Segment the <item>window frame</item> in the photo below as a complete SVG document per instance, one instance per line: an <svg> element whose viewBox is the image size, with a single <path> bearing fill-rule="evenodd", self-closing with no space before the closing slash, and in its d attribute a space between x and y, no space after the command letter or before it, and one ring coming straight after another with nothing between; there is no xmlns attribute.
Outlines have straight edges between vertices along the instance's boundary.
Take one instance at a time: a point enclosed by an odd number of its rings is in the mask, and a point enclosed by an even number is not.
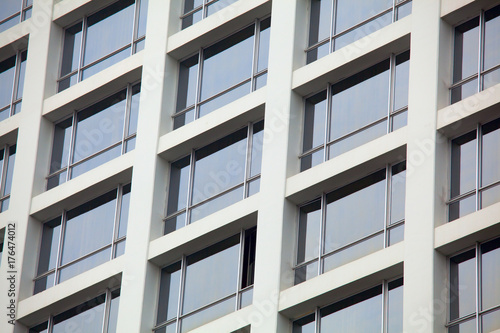
<svg viewBox="0 0 500 333"><path fill-rule="evenodd" d="M71 131L69 144L68 159L65 167L61 167L52 173L50 171L52 165L49 166L49 172L46 178L46 190L50 190L79 176L73 177L72 172L73 168L83 164L117 147L121 147L119 157L136 148L134 147L130 149L128 147L129 142L133 142L137 136L137 131L132 134L128 134L133 96L142 92L141 81L127 84L125 88L101 99L82 109L75 110L69 115L53 123L53 127L52 144L50 164L53 164L52 158L54 151L53 146L55 138L55 126L71 118ZM125 102L123 129L121 140L97 151L75 162L72 162L74 158L76 134L78 127L78 113L87 111L105 100L124 92L126 95L124 100ZM51 186L50 180L64 173L67 173L62 183L59 178L57 185ZM105 109L93 113L92 117ZM139 88L138 92L134 94L133 90ZM82 173L82 174L96 168L94 167ZM111 105L122 102L120 101Z"/></svg>
<svg viewBox="0 0 500 333"><path fill-rule="evenodd" d="M390 237L390 231L402 226L404 231L404 227L406 216L402 219L391 223L391 209L392 197L391 193L393 176L405 171L406 173L406 161L402 161L386 165L384 169L380 169L362 178L329 192L323 192L321 196L298 206L299 212L304 207L319 201L320 203L320 222L318 238L318 253L311 259L305 258L303 262L299 262L299 252L300 236L298 231L300 227L300 212L297 224L297 229L295 242L296 248L294 255L294 265L292 269L294 273L294 286L307 281L313 277L307 277L307 269L312 264L316 264L318 268L314 277L321 275L335 268L330 269L325 271L324 262L326 259L364 242L373 239L382 234L383 236L383 243L381 249L387 248L394 244L398 244L399 240L391 244ZM374 175L383 171L385 171L384 225L382 229L365 235L360 238L325 253L327 212L327 196L338 191L341 191L357 182L365 180ZM404 169L393 174L392 169L404 165ZM361 190L365 189L375 184L376 182L364 187ZM306 270L304 273L300 273L299 270ZM299 274L304 274L302 279Z"/></svg>
<svg viewBox="0 0 500 333"><path fill-rule="evenodd" d="M250 184L259 182L262 173L260 172L252 176L251 171L252 156L254 144L253 140L256 133L263 132L263 128L259 131L254 133L254 126L264 126L263 119L252 122L248 122L246 126L218 140L199 148L192 149L190 154L180 158L170 164L170 170L172 170L172 164L185 158L189 157L188 186L186 193L186 203L184 208L179 209L172 213L168 214L169 199L171 195L178 195L172 192L170 181L168 186L165 213L163 220L164 234L168 234L197 221L192 221L191 216L192 210L204 205L211 201L215 200L236 189L243 187L243 196L238 202L251 196L250 189ZM196 152L206 147L219 141L234 135L245 128L247 129L246 138L245 159L244 180L232 186L193 204L193 197L194 175L197 161L195 156ZM167 225L168 221L175 219L183 214L187 214L184 218L184 224L174 230L168 230ZM221 148L213 153L215 155Z"/></svg>
<svg viewBox="0 0 500 333"><path fill-rule="evenodd" d="M130 53L127 57L139 52L138 45L146 39L146 33L142 36L138 36L139 22L141 5L141 1L145 1L149 4L149 0L134 0L134 17L132 23L132 34L130 43L121 47L102 57L93 61L88 64L84 65L84 56L87 45L86 35L88 26L87 21L89 17L100 12L119 2L117 0L108 4L104 7L85 15L80 19L65 27L62 35L60 63L61 63L58 70L57 87L57 91L58 93L67 89L79 83L84 80L83 75L84 71L130 48ZM81 31L82 35L79 47L78 64L76 69L69 72L69 73L62 75L64 55L64 48L66 31L74 27L79 24L81 24ZM61 82L69 79L69 86L61 89ZM71 83L71 79L76 75L76 82Z"/></svg>
<svg viewBox="0 0 500 333"><path fill-rule="evenodd" d="M309 18L307 43L307 47L305 48L306 60L306 64L309 64L322 58L323 56L316 57L316 59L309 61L309 52L316 50L323 46L328 44L328 55L340 49L335 49L335 40L350 33L363 26L389 13L392 13L391 18L391 24L399 20L399 14L398 9L413 1L411 0L392 0L392 6L344 30L334 34L337 14L337 4L338 0L332 0L332 4L329 17L330 21L329 36L315 43L311 44L309 34L310 29L311 31L311 12Z"/></svg>
<svg viewBox="0 0 500 333"><path fill-rule="evenodd" d="M178 63L179 69L181 64L186 61L197 56L196 88L194 102L181 109L177 106L180 92L180 87L179 83L180 75L180 69L178 77L177 84L176 105L175 110L172 116L173 130L177 129L201 118L200 113L200 107L250 82L250 90L245 96L257 90L257 79L265 77L268 72L268 66L264 69L258 71L258 63L260 52L260 44L261 24L267 20L271 20L270 14L263 17L256 19L251 23L236 31L212 43L200 48L197 52L181 59ZM254 38L252 52L252 67L250 77L218 92L202 100L201 94L203 77L204 51L209 48L253 26L254 28L253 36ZM193 119L184 120L184 124L176 125L176 119L184 116L193 111ZM266 29L271 29L271 21L270 26Z"/></svg>
<svg viewBox="0 0 500 333"><path fill-rule="evenodd" d="M321 311L342 302L347 301L356 297L362 294L378 287L382 288L380 295L382 296L381 317L381 325L383 329L382 332L385 333L390 333L387 326L389 314L389 290L390 292L389 284L394 283L399 283L400 279L402 284L394 288L404 287L404 279L403 275L400 275L389 279L385 279L377 284L359 291L360 292L352 293L334 302L323 306L319 306L315 308L314 312L308 314L292 321L292 332L296 333L295 332L295 322L300 320L305 319L310 316L314 316L314 333L321 333L321 327L320 323L322 318ZM367 299L361 301L353 304L359 304ZM347 308L345 307L339 310L339 312Z"/></svg>
<svg viewBox="0 0 500 333"><path fill-rule="evenodd" d="M1 20L0 21L0 33L10 28L3 30L2 25L14 19L19 16L20 20L16 23L13 25L16 25L23 21L28 20L31 16L31 11L33 7L33 0L20 0L22 1L16 0L21 3L20 8L21 6L20 10Z"/></svg>
<svg viewBox="0 0 500 333"><path fill-rule="evenodd" d="M484 69L485 39L485 13L491 10L500 9L500 5L497 5L490 8L480 10L479 15L472 18L453 27L453 54L451 86L449 87L450 104L453 104L462 100L468 97L462 97L455 99L453 95L454 89L462 87L472 82L477 79L476 93L480 92L484 90L484 77L488 74L492 73L498 70L500 71L500 62L487 69ZM455 68L457 55L456 44L457 29L477 19L479 22L477 26L479 35L477 49L478 62L477 69L475 73L459 80L455 82L454 76L455 74Z"/></svg>
<svg viewBox="0 0 500 333"><path fill-rule="evenodd" d="M0 105L0 114L5 111L9 110L7 117L4 120L20 112L22 103L23 96L17 97L20 89L19 84L21 80L20 76L21 74L21 68L23 61L26 66L27 56L27 49L23 49L18 51L12 56L0 61L0 63L6 61L11 58L15 56L14 75L14 79L12 83L12 88L11 97L8 105ZM22 80L24 84L24 76ZM24 89L22 89L23 93L24 95ZM21 59L26 58L23 60Z"/></svg>
<svg viewBox="0 0 500 333"><path fill-rule="evenodd" d="M220 1L221 0L202 0L202 4L189 10L186 13L185 8L185 1L187 0L184 0L183 5L183 12L179 18L180 18L181 22L181 30L187 29L189 27L210 16L210 14L208 14L208 7ZM184 25L184 19L194 15L199 12L201 12L202 16L199 20L199 21L194 22L185 26ZM216 11L216 12L223 9L229 6L238 1L239 0L233 0L233 2L223 7Z"/></svg>
<svg viewBox="0 0 500 333"><path fill-rule="evenodd" d="M386 121L387 123L385 135L394 132L394 118L408 112L408 102L405 106L395 109L394 101L396 94L396 78L397 58L401 56L405 57L408 52L408 60L403 61L401 64L411 61L410 56L410 49L396 54L392 53L389 58L337 82L333 83L328 83L326 89L306 96L303 99L304 109L302 123L302 128L305 128L307 114L306 110L307 100L325 92L326 96L325 118L323 132L323 141L321 144L304 151L305 130L301 139L301 152L298 156L301 162L301 172L312 168L316 165L307 168L302 165L304 158L311 157L322 150L322 160L319 164L323 163L340 155L334 155L330 152L330 148L337 143L341 142L378 125ZM360 76L378 66L380 66L389 59L389 70L387 111L385 116L350 132L333 139L331 139L332 130L331 127L331 118L334 107L332 102L333 96L333 87L346 81ZM377 76L379 74L370 76L370 77L352 86L353 87ZM356 148L352 148L348 150L351 150Z"/></svg>
<svg viewBox="0 0 500 333"><path fill-rule="evenodd" d="M155 316L155 325L152 330L156 332L171 325L175 324L175 332L182 333L182 320L217 305L234 297L235 301L234 311L237 311L251 304L242 305L242 300L243 294L247 293L253 297L253 293L254 281L248 285L242 288L244 268L244 259L246 246L247 236L254 234L255 240L257 235L257 227L253 227L246 229L242 229L239 233L220 241L190 255L183 254L180 260L174 262L161 268L160 271L180 263L179 291L176 304L177 308L176 316L158 323L159 308L157 304L157 310ZM187 258L202 252L211 247L227 241L236 236L239 237L238 253L237 282L236 280L237 287L235 291L230 294L183 314L182 311L185 295L185 291L187 262ZM253 254L255 257L256 248L254 244L253 249ZM158 304L162 296L158 296ZM161 276L159 282L161 285ZM221 251L215 253L223 252Z"/></svg>
<svg viewBox="0 0 500 333"><path fill-rule="evenodd" d="M455 257L465 254L470 251L474 251L474 258L470 258L474 260L474 277L475 275L474 288L475 302L474 306L475 310L474 312L455 319L451 321L451 302L448 302L446 321L445 326L448 332L450 332L450 328L465 323L474 319L475 321L476 332L482 332L482 323L481 319L485 316L496 311L500 311L500 303L489 308L479 310L482 306L480 299L481 299L482 287L482 257L483 253L481 247L486 244L496 242L494 241L500 242L500 238L497 236L483 241L476 241L474 245L468 247L447 257L448 291L448 296L450 300L456 297L452 292L451 260Z"/></svg>
<svg viewBox="0 0 500 333"><path fill-rule="evenodd" d="M0 146L0 150L3 150L3 157L0 161L0 167L2 168L0 172L0 213L8 210L8 206L10 201L11 191L9 193L5 193L7 180L9 177L12 182L15 165L15 155L17 154L17 143L16 143L12 145L7 144L1 147ZM11 156L14 156L13 166L12 173L8 173L9 169L10 160L9 162ZM7 208L4 209L5 202L7 202ZM12 150L15 152L11 153L11 151Z"/></svg>
<svg viewBox="0 0 500 333"><path fill-rule="evenodd" d="M122 208L123 196L131 193L131 183L117 185L116 188L81 204L71 209L66 209L62 210L61 214L53 218L46 221L42 224L42 228L39 246L36 275L33 279L33 295L49 289L63 282L60 281L60 272L65 268L83 261L110 247L110 259L104 262L108 262L122 255L123 254L116 255L118 245L126 242L127 235L119 237L119 230L121 219L123 213ZM65 245L65 232L67 221L67 213L72 210L77 209L88 203L106 196L115 191L116 193L116 201L114 210L113 229L110 241L104 245L62 265L62 255ZM44 254L42 250L43 242L43 224L51 222L59 218L60 222L60 228L58 238L57 250L55 260L55 267L47 270L45 272L38 274L41 259ZM44 289L38 290L36 286L37 281L41 280L48 277L53 274L53 281L52 285L45 285ZM128 192L124 193L126 187L130 187ZM77 276L89 270L88 269L74 276ZM93 211L96 207L88 211ZM100 265L97 265L89 269L91 269ZM50 249L48 254L50 257ZM128 214L128 211L124 213Z"/></svg>

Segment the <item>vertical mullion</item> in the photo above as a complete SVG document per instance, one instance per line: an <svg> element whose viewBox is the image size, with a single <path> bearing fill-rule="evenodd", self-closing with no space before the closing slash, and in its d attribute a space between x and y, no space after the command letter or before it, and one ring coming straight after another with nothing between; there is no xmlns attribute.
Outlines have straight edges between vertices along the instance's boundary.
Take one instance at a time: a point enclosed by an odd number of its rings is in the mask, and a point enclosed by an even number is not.
<svg viewBox="0 0 500 333"><path fill-rule="evenodd" d="M140 12L140 8L141 0L135 0L135 6L134 17L132 33L131 50L131 55L135 53L135 43L134 43L137 38L138 31L138 27Z"/></svg>
<svg viewBox="0 0 500 333"><path fill-rule="evenodd" d="M392 23L393 23L397 21L397 15L396 4L397 0L393 0L392 9Z"/></svg>
<svg viewBox="0 0 500 333"><path fill-rule="evenodd" d="M253 141L253 128L252 123L249 122L247 126L247 140L246 153L245 168L244 172L243 189L243 199L247 197L248 195L248 189L249 185L247 180L248 180L250 173L251 156Z"/></svg>
<svg viewBox="0 0 500 333"><path fill-rule="evenodd" d="M396 56L395 54L391 54L390 60L390 64L389 87L389 94L388 99L389 97L388 110L388 114L387 121L388 119L387 128L387 133L388 133L392 132L393 128L392 123L392 119L391 115L394 110L395 85L396 65Z"/></svg>
<svg viewBox="0 0 500 333"><path fill-rule="evenodd" d="M253 53L253 57L251 73L251 78L250 92L254 91L255 89L255 76L257 69L257 64L259 53L260 30L260 23L258 19L256 19L254 25L255 23L254 32L254 38Z"/></svg>
<svg viewBox="0 0 500 333"><path fill-rule="evenodd" d="M329 147L328 143L330 139L331 135L331 127L330 125L332 109L333 109L332 102L333 97L332 96L332 85L329 83L327 83L326 94L327 94L326 99L326 108L325 113L326 111L325 121L324 146L324 150L323 154L324 156L323 161L327 161L329 158Z"/></svg>
<svg viewBox="0 0 500 333"><path fill-rule="evenodd" d="M87 31L87 16L85 16L82 21L82 35L80 48L79 65L77 72L77 83L81 81L83 76L82 69L84 65L84 55L86 43Z"/></svg>
<svg viewBox="0 0 500 333"><path fill-rule="evenodd" d="M245 231L241 228L240 235L240 244L239 248L238 267L237 285L236 288L235 309L236 312L240 307L240 301L241 297L240 288L242 283L243 265L244 265L243 261L245 242Z"/></svg>
<svg viewBox="0 0 500 333"><path fill-rule="evenodd" d="M191 207L192 201L192 197L194 190L193 186L194 181L195 161L195 151L196 150L192 149L190 157L189 176L188 186L187 197L186 213L185 226L189 224L190 224Z"/></svg>
<svg viewBox="0 0 500 333"><path fill-rule="evenodd" d="M123 192L123 185L119 185L116 191L117 198L116 199L115 212L112 236L111 243L111 249L110 260L111 260L116 256L114 256L116 245L116 241L119 228L118 228L121 216L121 208Z"/></svg>
<svg viewBox="0 0 500 333"><path fill-rule="evenodd" d="M206 2L210 0L202 0L202 19L206 18L207 17L206 13L207 15L207 9ZM194 13L193 14L194 16Z"/></svg>
<svg viewBox="0 0 500 333"><path fill-rule="evenodd" d="M391 199L392 175L391 165L387 164L386 167L386 175L385 198L385 213L384 215L385 217L383 233L384 237L384 248L389 246L388 227L390 223L391 219L391 208L390 210L392 198Z"/></svg>
<svg viewBox="0 0 500 333"><path fill-rule="evenodd" d="M77 111L74 111L73 114L72 125L70 142L69 147L70 151L68 155L68 159L66 175L66 181L69 181L71 178L72 169L71 166L73 162L74 158L75 148L76 135L77 125Z"/></svg>
<svg viewBox="0 0 500 333"><path fill-rule="evenodd" d="M177 333L180 333L181 325L181 319L183 303L183 297L185 286L185 277L186 273L187 259L185 255L183 255L181 261L181 270L179 294L178 305L176 323L176 329Z"/></svg>
<svg viewBox="0 0 500 333"><path fill-rule="evenodd" d="M315 310L315 332L318 333L321 331L321 325L320 321L321 317L320 309L318 306Z"/></svg>
<svg viewBox="0 0 500 333"><path fill-rule="evenodd" d="M203 52L203 48L199 48L198 63L198 68L196 88L197 89L196 93L196 97L194 107L194 120L198 119L199 117L199 107L201 96L202 80L203 60L204 62Z"/></svg>
<svg viewBox="0 0 500 333"><path fill-rule="evenodd" d="M126 90L126 103L124 113L123 129L122 133L121 154L125 154L126 150L125 138L128 136L128 128L130 119L130 115L132 102L132 85L128 83Z"/></svg>
<svg viewBox="0 0 500 333"><path fill-rule="evenodd" d="M481 258L480 244L476 242L476 246L475 253L476 257L475 259L476 279L475 283L476 293L475 302L476 302L475 306L476 314L475 312L476 326L476 332L481 332L480 328L481 328L479 317L480 307L480 285L479 287L481 277L480 270L480 256Z"/></svg>
<svg viewBox="0 0 500 333"><path fill-rule="evenodd" d="M60 274L59 268L61 265L62 257L62 253L64 245L64 241L63 236L64 238L66 224L67 216L67 212L68 211L64 210L62 211L60 224L61 223L60 231L58 248L56 260L56 265L54 273L54 281L53 286L57 285L59 282L59 272Z"/></svg>
<svg viewBox="0 0 500 333"><path fill-rule="evenodd" d="M111 303L111 291L108 289L106 289L105 294L105 304L103 316L103 323L101 332L106 333L108 333L109 316Z"/></svg>
<svg viewBox="0 0 500 333"><path fill-rule="evenodd" d="M319 251L318 262L318 276L322 274L323 272L323 250L325 241L326 217L326 194L322 193L320 204L321 211L321 215L319 239L319 246L318 253ZM307 265L306 267L306 272L307 270Z"/></svg>
<svg viewBox="0 0 500 333"><path fill-rule="evenodd" d="M10 115L11 117L14 113L14 102L16 99L17 91L17 87L19 79L20 68L21 52L17 51L16 56L14 71L14 79L12 83L13 84L11 92L10 107Z"/></svg>
<svg viewBox="0 0 500 333"><path fill-rule="evenodd" d="M388 311L387 313L388 305L388 281L384 280L382 282L382 322L381 333L386 333L388 330Z"/></svg>
<svg viewBox="0 0 500 333"><path fill-rule="evenodd" d="M481 191L480 193L479 189L481 186L482 176L481 178L482 160L482 130L480 122L477 126L476 137L476 187L475 191L476 199L475 205L476 203L476 211L480 210L481 208Z"/></svg>
<svg viewBox="0 0 500 333"><path fill-rule="evenodd" d="M484 64L484 51L483 53L484 45L484 29L485 25L484 18L484 12L485 11L481 10L479 18L479 46L478 44L479 49L478 56L479 56L478 67L478 84L477 82L478 88L478 92L482 91L483 90L482 75L481 75Z"/></svg>
<svg viewBox="0 0 500 333"><path fill-rule="evenodd" d="M331 13L330 11L331 16L330 25L329 47L329 53L333 52L335 48L335 41L333 37L334 35L335 37L336 30L335 32L336 20L337 4L337 0L332 0Z"/></svg>
<svg viewBox="0 0 500 333"><path fill-rule="evenodd" d="M47 333L53 333L53 315L50 315L48 320L47 323Z"/></svg>
<svg viewBox="0 0 500 333"><path fill-rule="evenodd" d="M2 171L0 181L0 198L4 197L5 195L5 185L7 176L6 174L8 166L8 161L9 157L8 150L9 152L9 147L10 146L6 145L2 148L4 149L3 158L3 162L1 167ZM0 212L1 210L1 204L4 201L0 202Z"/></svg>

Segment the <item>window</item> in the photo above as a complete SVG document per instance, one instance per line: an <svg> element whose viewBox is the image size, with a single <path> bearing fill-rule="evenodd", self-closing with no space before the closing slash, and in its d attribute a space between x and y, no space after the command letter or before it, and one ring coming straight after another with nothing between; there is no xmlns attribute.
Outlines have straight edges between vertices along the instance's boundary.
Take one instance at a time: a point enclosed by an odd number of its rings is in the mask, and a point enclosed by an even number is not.
<svg viewBox="0 0 500 333"><path fill-rule="evenodd" d="M0 1L0 33L16 25L21 21L29 19L31 17L33 0L10 0L6 1Z"/></svg>
<svg viewBox="0 0 500 333"><path fill-rule="evenodd" d="M403 240L404 235L406 162L402 162L381 170L348 185L326 194L300 207L298 230L297 263L295 270L295 285L303 282L332 269Z"/></svg>
<svg viewBox="0 0 500 333"><path fill-rule="evenodd" d="M309 43L306 51L308 64L326 55L360 39L410 14L411 14L411 1L405 0L387 0L373 1L365 0L361 1L341 0L311 0L311 10L309 32Z"/></svg>
<svg viewBox="0 0 500 333"><path fill-rule="evenodd" d="M171 164L169 192L167 206L167 215L164 233L169 233L211 214L258 192L260 185L260 174L263 137L263 120L254 124L250 124L246 127L215 142L197 150L193 150L191 154Z"/></svg>
<svg viewBox="0 0 500 333"><path fill-rule="evenodd" d="M449 202L449 221L452 221L475 211L486 207L500 201L500 157L498 153L500 150L500 118L484 125L478 124L476 129L451 141L451 198Z"/></svg>
<svg viewBox="0 0 500 333"><path fill-rule="evenodd" d="M130 85L125 89L83 110L74 112L73 115L55 124L50 170L47 183L47 189L53 188L119 156L134 149L137 125L140 95L140 84Z"/></svg>
<svg viewBox="0 0 500 333"><path fill-rule="evenodd" d="M26 65L27 51L21 51L0 63L0 121L1 121L15 114L20 112L21 108L25 73Z"/></svg>
<svg viewBox="0 0 500 333"><path fill-rule="evenodd" d="M148 0L120 0L93 14L85 17L80 22L65 29L61 69L58 84L58 92L62 91L75 84L89 77L143 49L145 41L146 23Z"/></svg>
<svg viewBox="0 0 500 333"><path fill-rule="evenodd" d="M16 145L6 145L0 149L0 213L8 209L9 205L12 183L15 162L16 150Z"/></svg>
<svg viewBox="0 0 500 333"><path fill-rule="evenodd" d="M105 293L62 313L52 316L45 322L29 329L29 333L48 333L81 332L104 333L112 333L116 332L117 320L120 296L120 289L112 290L107 289Z"/></svg>
<svg viewBox="0 0 500 333"><path fill-rule="evenodd" d="M469 250L449 258L450 292L449 318L447 326L449 333L470 332L497 332L500 328L500 288L498 288L498 278L500 274L500 237L493 240L480 244Z"/></svg>
<svg viewBox="0 0 500 333"><path fill-rule="evenodd" d="M451 102L454 103L492 86L500 82L500 36L498 32L500 29L500 5L483 12L478 16L460 25L455 28L454 62L453 69L453 84L451 88Z"/></svg>
<svg viewBox="0 0 500 333"><path fill-rule="evenodd" d="M42 291L123 254L125 249L125 242L128 219L128 215L131 185L118 186L118 188L68 211L64 211L61 215L43 224L41 243L37 274L35 281L34 294Z"/></svg>
<svg viewBox="0 0 500 333"><path fill-rule="evenodd" d="M327 89L306 99L303 138L303 152L301 156L301 172L318 164L399 128L406 126L407 120L409 66L409 50L384 61L353 76L327 87Z"/></svg>
<svg viewBox="0 0 500 333"><path fill-rule="evenodd" d="M339 333L344 332L383 333L396 333L403 332L403 277L392 281L386 281L382 284L322 308L318 308L315 312L293 322L293 333Z"/></svg>
<svg viewBox="0 0 500 333"><path fill-rule="evenodd" d="M266 85L270 29L270 17L261 21L258 20L253 24L215 44L203 49L199 53L180 62L176 113L174 117L174 129L178 128L223 106L249 93Z"/></svg>
<svg viewBox="0 0 500 333"><path fill-rule="evenodd" d="M179 261L162 269L161 274L160 291L157 316L157 325L154 329L154 333L183 333L251 304L253 295L253 285L255 258L256 228L253 228L242 232L196 253L184 257Z"/></svg>
<svg viewBox="0 0 500 333"><path fill-rule="evenodd" d="M184 0L184 9L182 17L181 15L182 25L182 30L192 25L224 8L237 1L238 0Z"/></svg>

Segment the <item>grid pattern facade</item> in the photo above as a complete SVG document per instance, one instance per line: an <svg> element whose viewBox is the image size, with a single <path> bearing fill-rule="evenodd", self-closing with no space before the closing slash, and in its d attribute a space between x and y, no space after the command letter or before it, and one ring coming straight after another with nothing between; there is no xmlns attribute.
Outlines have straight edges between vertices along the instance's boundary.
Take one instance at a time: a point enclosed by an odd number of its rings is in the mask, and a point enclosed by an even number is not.
<svg viewBox="0 0 500 333"><path fill-rule="evenodd" d="M386 332L486 333L500 331L500 4L499 0L359 0L20 0L0 2L0 304L3 310L0 333L119 332L181 333L188 332L267 333Z"/></svg>

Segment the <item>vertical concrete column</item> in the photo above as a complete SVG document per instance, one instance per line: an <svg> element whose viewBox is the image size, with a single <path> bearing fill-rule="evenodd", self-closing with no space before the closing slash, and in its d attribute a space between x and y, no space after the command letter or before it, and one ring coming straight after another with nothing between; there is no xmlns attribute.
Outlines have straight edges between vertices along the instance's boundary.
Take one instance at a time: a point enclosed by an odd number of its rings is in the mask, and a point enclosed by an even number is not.
<svg viewBox="0 0 500 333"><path fill-rule="evenodd" d="M252 333L277 332L290 332L289 320L278 313L279 291L292 285L292 258L294 239L293 234L296 211L295 207L285 199L286 180L289 175L298 172L298 141L300 137L299 113L301 104L300 99L291 90L296 46L295 41L298 32L295 23L298 15L303 15L304 0L274 0L272 4L270 45L264 132L264 141L262 163L262 175L260 191L261 201L258 212L256 263L253 304L254 310L250 319Z"/></svg>
<svg viewBox="0 0 500 333"><path fill-rule="evenodd" d="M0 301L2 312L0 323L0 332L24 332L28 330L17 322L14 326L8 322L7 311L6 307L15 301L16 311L18 301L30 296L33 290L33 280L38 254L38 237L41 224L30 216L31 200L33 195L40 192L39 166L37 162L38 151L44 151L46 146L50 144L50 127L44 121L42 117L43 102L44 102L48 68L52 68L55 62L49 55L53 46L54 32L57 28L52 22L53 0L34 1L32 17L23 24L29 37L22 110L16 117L20 118L17 136L16 156L12 184L12 189L9 208L2 216L0 227L7 226L6 233L9 229L13 230L14 239L6 239L0 272ZM14 250L15 266L8 265L9 250ZM7 282L7 276L14 278ZM12 241L14 247L9 249L12 244L7 241Z"/></svg>
<svg viewBox="0 0 500 333"><path fill-rule="evenodd" d="M444 258L434 250L434 227L444 222L445 214L445 206L443 202L442 193L445 184L446 172L442 167L446 164L446 143L439 139L436 129L437 113L447 92L441 82L441 70L439 65L441 45L444 41L441 32L440 1L430 0L413 1L412 19L409 100L407 160L405 247L404 278L404 332L445 332L446 302L441 298L446 297L446 266Z"/></svg>
<svg viewBox="0 0 500 333"><path fill-rule="evenodd" d="M144 52L144 61L142 70L141 93L137 134L137 143L135 149L135 160L133 168L132 185L126 248L125 252L126 262L122 276L122 285L118 318L117 332L151 332L154 322L156 305L158 277L158 268L147 261L150 240L159 236L161 231L165 194L164 186L167 168L166 163L157 156L158 138L162 134L165 121L161 114L170 114L166 107L172 99L171 94L172 89L165 84L166 74L171 76L172 70L176 69L173 62L167 59L167 36L170 0L149 0L146 42Z"/></svg>

